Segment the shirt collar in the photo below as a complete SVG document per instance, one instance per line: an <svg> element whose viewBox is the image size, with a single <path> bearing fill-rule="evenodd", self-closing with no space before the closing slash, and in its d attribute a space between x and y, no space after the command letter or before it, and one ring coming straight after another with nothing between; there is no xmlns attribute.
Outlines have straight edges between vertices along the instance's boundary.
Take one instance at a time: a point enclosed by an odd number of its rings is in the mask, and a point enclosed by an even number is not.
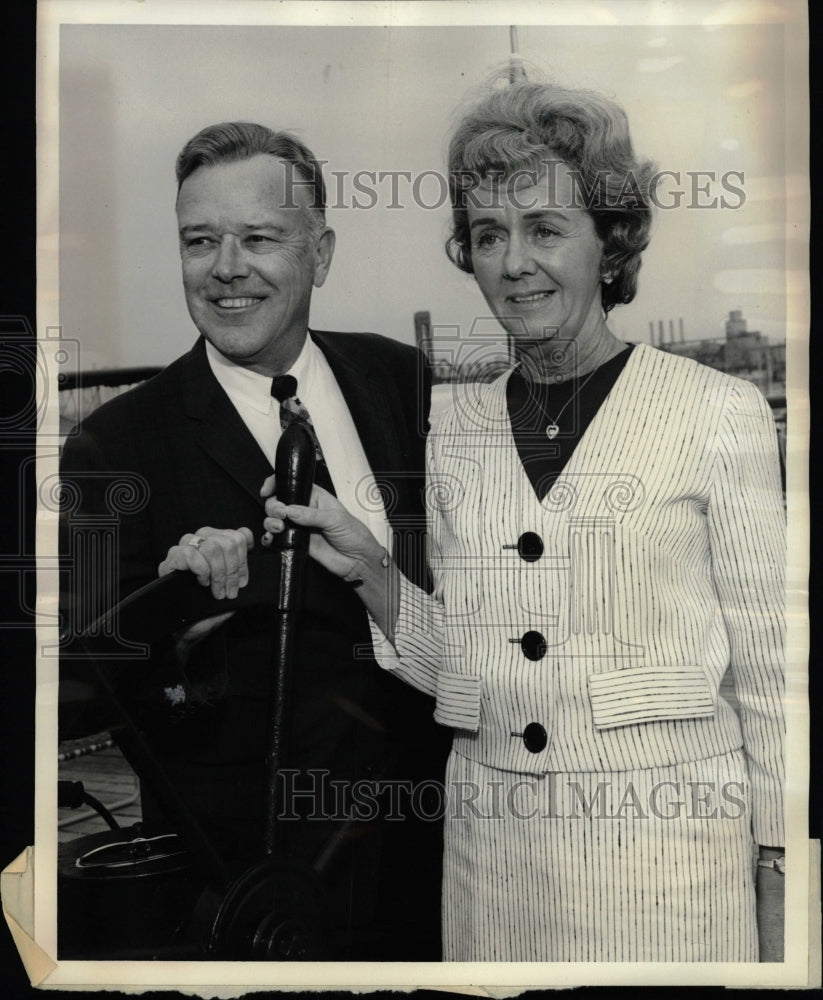
<svg viewBox="0 0 823 1000"><path fill-rule="evenodd" d="M272 403L271 390L272 378L258 373L235 363L220 353L210 342L206 341L205 348L208 361L216 380L231 398L245 403L261 413L269 413ZM307 334L302 350L289 371L282 374L290 374L298 381L298 394L308 392L316 368L318 348Z"/></svg>

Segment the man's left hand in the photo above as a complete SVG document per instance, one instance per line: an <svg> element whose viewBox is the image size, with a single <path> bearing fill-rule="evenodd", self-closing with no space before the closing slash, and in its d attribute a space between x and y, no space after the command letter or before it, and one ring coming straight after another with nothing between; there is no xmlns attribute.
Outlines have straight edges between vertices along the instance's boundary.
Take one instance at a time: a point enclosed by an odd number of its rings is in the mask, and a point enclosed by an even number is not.
<svg viewBox="0 0 823 1000"><path fill-rule="evenodd" d="M247 553L254 545L253 533L246 526L236 530L203 527L193 534L184 534L177 545L171 547L158 568L158 575L162 577L176 571L191 571L202 586L209 587L215 599L236 599L240 590L247 585L249 579ZM191 625L176 639L175 650L181 662L185 663L194 647L235 613L230 611L201 620ZM200 539L200 545L191 544L194 539Z"/></svg>
<svg viewBox="0 0 823 1000"><path fill-rule="evenodd" d="M162 577L176 571L191 571L201 585L209 587L215 599L237 598L239 590L246 586L249 580L247 553L255 544L250 528L244 527L235 530L202 527L195 532L184 534L177 545L171 547L158 568L158 575Z"/></svg>

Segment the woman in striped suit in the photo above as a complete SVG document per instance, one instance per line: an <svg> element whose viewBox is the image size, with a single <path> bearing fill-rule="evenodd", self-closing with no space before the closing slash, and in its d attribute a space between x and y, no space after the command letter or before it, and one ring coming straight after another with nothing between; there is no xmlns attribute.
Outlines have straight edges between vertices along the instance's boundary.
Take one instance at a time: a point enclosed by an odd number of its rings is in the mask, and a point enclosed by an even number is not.
<svg viewBox="0 0 823 1000"><path fill-rule="evenodd" d="M354 584L370 610L384 666L437 698L436 719L455 730L448 774L443 909L444 956L463 961L749 961L760 960L780 958L782 932L765 933L783 904L783 512L774 427L767 405L754 386L677 356L619 341L608 328L608 311L634 298L641 253L648 243L653 167L634 155L624 112L599 95L524 82L488 93L465 114L451 141L449 163L454 225L449 254L477 283L513 346L515 366L492 384L462 387L429 436L430 560L435 589L430 597L402 579L378 543L332 499L316 489L310 509L267 501L267 529L280 530L284 516L314 528L311 554ZM734 675L739 715L718 692L728 666Z"/></svg>

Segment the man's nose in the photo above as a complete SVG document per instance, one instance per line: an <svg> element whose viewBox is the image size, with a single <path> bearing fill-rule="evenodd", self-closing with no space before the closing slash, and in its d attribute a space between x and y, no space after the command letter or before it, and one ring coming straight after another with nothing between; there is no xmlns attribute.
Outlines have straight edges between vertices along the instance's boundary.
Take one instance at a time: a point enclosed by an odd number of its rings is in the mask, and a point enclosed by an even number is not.
<svg viewBox="0 0 823 1000"><path fill-rule="evenodd" d="M511 233L508 238L502 261L504 278L514 281L525 275L534 274L536 269L534 259L527 242L522 236L516 233Z"/></svg>
<svg viewBox="0 0 823 1000"><path fill-rule="evenodd" d="M213 273L216 278L224 283L228 283L239 277L244 277L248 275L249 269L240 245L237 239L232 236L226 236L221 241L214 262Z"/></svg>

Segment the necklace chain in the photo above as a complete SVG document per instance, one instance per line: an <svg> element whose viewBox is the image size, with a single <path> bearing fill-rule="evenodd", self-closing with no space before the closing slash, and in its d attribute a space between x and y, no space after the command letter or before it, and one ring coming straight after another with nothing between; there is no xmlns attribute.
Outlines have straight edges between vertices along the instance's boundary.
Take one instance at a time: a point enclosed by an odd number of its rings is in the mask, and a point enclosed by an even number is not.
<svg viewBox="0 0 823 1000"><path fill-rule="evenodd" d="M533 397L543 415L549 419L549 423L544 430L549 440L553 440L559 432L559 421L565 411L568 407L577 397L582 390L598 369L594 368L588 375L563 406L554 420L534 394Z"/></svg>

